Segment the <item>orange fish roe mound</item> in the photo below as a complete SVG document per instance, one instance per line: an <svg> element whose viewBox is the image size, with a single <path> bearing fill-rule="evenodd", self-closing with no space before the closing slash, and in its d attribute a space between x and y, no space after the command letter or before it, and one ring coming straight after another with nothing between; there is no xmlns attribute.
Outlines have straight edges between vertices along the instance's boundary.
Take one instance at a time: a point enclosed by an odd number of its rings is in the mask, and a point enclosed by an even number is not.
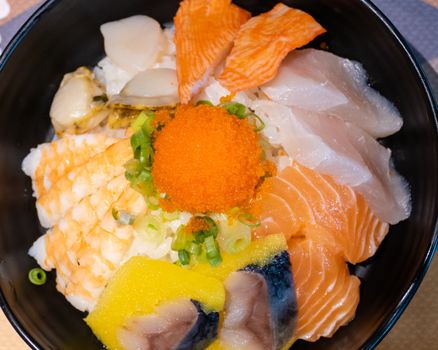
<svg viewBox="0 0 438 350"><path fill-rule="evenodd" d="M155 155L152 171L153 180L156 187L160 192L167 194L168 199L177 209L194 213L213 212L224 212L234 207L247 205L255 194L256 187L263 173L261 158L261 149L258 142L258 136L253 127L246 119L240 119L231 115L224 108L205 105L194 106L190 105L182 105L177 108L175 116L162 130L158 135L154 143Z"/></svg>

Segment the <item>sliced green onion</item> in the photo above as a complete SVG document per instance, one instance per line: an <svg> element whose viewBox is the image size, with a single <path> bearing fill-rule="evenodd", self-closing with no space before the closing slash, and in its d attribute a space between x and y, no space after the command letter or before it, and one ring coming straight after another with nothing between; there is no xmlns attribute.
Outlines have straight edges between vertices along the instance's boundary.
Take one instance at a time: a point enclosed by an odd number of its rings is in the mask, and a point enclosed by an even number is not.
<svg viewBox="0 0 438 350"><path fill-rule="evenodd" d="M252 228L259 227L261 224L262 223L255 218L255 217L248 213L243 213L238 216L238 219L241 223L246 225Z"/></svg>
<svg viewBox="0 0 438 350"><path fill-rule="evenodd" d="M160 209L159 208L159 198L158 198L155 196L147 196L146 198L146 202L149 209L154 210Z"/></svg>
<svg viewBox="0 0 438 350"><path fill-rule="evenodd" d="M155 225L151 223L147 225L147 228L151 230L158 231L158 227Z"/></svg>
<svg viewBox="0 0 438 350"><path fill-rule="evenodd" d="M182 224L178 229L175 236L171 246L171 249L175 251L183 250L186 246L189 241L189 237L190 239L192 237L186 233Z"/></svg>
<svg viewBox="0 0 438 350"><path fill-rule="evenodd" d="M147 198L149 196L154 195L155 192L155 188L152 181L142 180L142 177L139 177L132 180L128 178L131 182L131 187L135 190L140 193Z"/></svg>
<svg viewBox="0 0 438 350"><path fill-rule="evenodd" d="M220 223L219 229L218 242L222 250L232 254L238 253L248 247L251 241L251 228L248 226L236 220L235 219L231 224L226 221Z"/></svg>
<svg viewBox="0 0 438 350"><path fill-rule="evenodd" d="M229 236L223 239L219 240L219 243L222 249L227 252L231 254L235 254L240 252L247 248L251 242L251 233L247 234L247 232L246 231L242 231L237 235L233 236Z"/></svg>
<svg viewBox="0 0 438 350"><path fill-rule="evenodd" d="M243 104L236 102L228 102L221 104L221 106L226 109L228 113L236 116L240 119L244 119L246 116L246 106L243 105Z"/></svg>
<svg viewBox="0 0 438 350"><path fill-rule="evenodd" d="M219 265L222 260L219 248L216 240L211 236L210 236L205 239L204 245L207 259L210 264L210 265L215 266Z"/></svg>
<svg viewBox="0 0 438 350"><path fill-rule="evenodd" d="M107 102L108 102L108 97L104 94L102 95L94 96L93 98L93 102L101 103L103 104Z"/></svg>
<svg viewBox="0 0 438 350"><path fill-rule="evenodd" d="M186 238L182 236L176 236L172 243L171 248L172 250L177 251L181 250L185 248L187 243Z"/></svg>
<svg viewBox="0 0 438 350"><path fill-rule="evenodd" d="M181 264L182 265L188 265L190 262L190 256L188 252L184 250L179 250L178 253L178 257Z"/></svg>
<svg viewBox="0 0 438 350"><path fill-rule="evenodd" d="M138 115L138 117L132 122L131 126L135 133L142 131L142 127L144 123L146 123L148 118L146 114L146 113L143 112Z"/></svg>
<svg viewBox="0 0 438 350"><path fill-rule="evenodd" d="M163 219L163 220L168 221L172 221L176 220L180 218L180 212L178 211L171 212L167 212L163 210L161 214Z"/></svg>
<svg viewBox="0 0 438 350"><path fill-rule="evenodd" d="M262 131L265 127L265 123L263 121L258 115L254 113L251 113L246 116L251 117L255 119L255 131L258 132Z"/></svg>
<svg viewBox="0 0 438 350"><path fill-rule="evenodd" d="M140 216L136 218L133 224L134 229L141 235L144 235L148 240L158 244L162 243L165 238L167 234L167 229L165 225L160 221L159 217L152 215L146 215L144 216Z"/></svg>
<svg viewBox="0 0 438 350"><path fill-rule="evenodd" d="M155 115L151 112L142 111L131 125L135 133L130 138L131 146L133 151L134 159L129 160L124 166L126 170L125 176L130 182L131 188L132 188L143 195L148 203L148 207L154 210L158 208L158 200L152 199L148 199L148 197L157 195L152 179L151 171L154 155L154 150L152 144L152 135L154 130L153 121Z"/></svg>
<svg viewBox="0 0 438 350"><path fill-rule="evenodd" d="M29 271L28 276L29 280L32 284L40 286L41 285L45 284L47 280L47 276L45 271L43 269L39 268L34 268Z"/></svg>
<svg viewBox="0 0 438 350"><path fill-rule="evenodd" d="M197 100L196 106L203 105L213 106L213 103L207 100L199 100L198 102Z"/></svg>
<svg viewBox="0 0 438 350"><path fill-rule="evenodd" d="M132 123L131 126L133 129L135 133L142 131L143 132L150 136L152 134L153 130L152 122L154 118L154 114L150 112L151 113L145 113L147 112L143 111L138 116Z"/></svg>
<svg viewBox="0 0 438 350"><path fill-rule="evenodd" d="M206 233L206 234L214 237L215 239L217 236L218 232L218 228L216 223L211 217L207 216L204 216L202 217L210 226L209 230Z"/></svg>
<svg viewBox="0 0 438 350"><path fill-rule="evenodd" d="M152 146L149 144L145 146L140 148L138 154L138 158L140 162L141 163L146 165L147 166L151 166L153 161L153 158L154 154Z"/></svg>
<svg viewBox="0 0 438 350"><path fill-rule="evenodd" d="M190 243L186 245L186 250L192 255L193 255L197 256L201 254L202 250L202 249L201 245L194 242L190 242Z"/></svg>
<svg viewBox="0 0 438 350"><path fill-rule="evenodd" d="M222 261L222 259L221 255L218 255L214 257L208 259L209 264L214 267L219 265Z"/></svg>
<svg viewBox="0 0 438 350"><path fill-rule="evenodd" d="M151 141L150 137L141 131L138 131L132 135L130 140L132 149L135 151L141 148L142 147L149 145L151 142Z"/></svg>
<svg viewBox="0 0 438 350"><path fill-rule="evenodd" d="M116 222L119 218L119 213L117 209L113 208L112 209L112 215L115 221L116 219Z"/></svg>
<svg viewBox="0 0 438 350"><path fill-rule="evenodd" d="M140 162L136 159L130 159L129 161L124 164L124 168L125 168L127 173L131 176L135 176L139 174L141 172L142 168L142 166Z"/></svg>
<svg viewBox="0 0 438 350"><path fill-rule="evenodd" d="M115 220L120 224L123 225L132 225L135 219L135 216L127 212L122 210L120 211L115 208L112 208L112 215Z"/></svg>
<svg viewBox="0 0 438 350"><path fill-rule="evenodd" d="M205 238L204 244L207 256L209 259L214 257L218 255L220 255L220 253L218 245L216 241L212 236L209 236Z"/></svg>
<svg viewBox="0 0 438 350"><path fill-rule="evenodd" d="M196 255L193 257L195 262L200 263L208 263L208 258L207 258L205 249L204 248L203 250L201 246L201 253L198 255Z"/></svg>
<svg viewBox="0 0 438 350"><path fill-rule="evenodd" d="M199 243L203 243L207 235L206 234L204 231L200 231L199 233L196 233L195 238L195 242Z"/></svg>
<svg viewBox="0 0 438 350"><path fill-rule="evenodd" d="M218 230L216 223L210 217L198 217L205 220L209 223L210 229L187 234L185 230L185 226L181 225L178 229L171 246L172 250L177 251L181 265L188 264L192 258L195 263L204 263L208 262L213 266L217 266L221 261L219 246L214 236Z"/></svg>

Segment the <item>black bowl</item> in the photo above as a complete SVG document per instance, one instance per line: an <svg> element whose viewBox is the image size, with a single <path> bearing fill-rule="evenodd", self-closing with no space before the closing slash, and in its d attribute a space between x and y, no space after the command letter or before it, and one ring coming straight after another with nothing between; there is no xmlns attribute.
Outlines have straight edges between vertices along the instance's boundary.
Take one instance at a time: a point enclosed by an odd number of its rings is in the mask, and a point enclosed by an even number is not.
<svg viewBox="0 0 438 350"><path fill-rule="evenodd" d="M30 148L44 141L50 133L48 113L52 98L63 75L81 65L93 65L103 56L103 46L99 28L102 23L136 14L146 14L164 23L170 21L178 6L178 1L114 0L50 0L43 5L23 27L4 53L0 61L0 298L2 308L17 331L33 349L103 349L82 320L83 315L73 309L55 289L54 274L49 274L49 282L40 288L28 283L27 272L37 264L27 255L27 250L42 231L37 220L30 182L20 170L21 161ZM370 2L363 0L292 0L285 3L306 10L317 18L328 31L324 38L331 52L362 62L369 73L371 84L398 107L406 122L400 133L384 141L392 148L396 166L409 182L412 188L413 212L409 219L392 228L375 257L368 261L352 268L362 280L361 299L356 318L346 327L341 328L332 339L310 343L298 342L293 349L369 349L375 347L399 317L415 293L428 267L437 244L436 220L437 216L438 148L435 104L423 76L401 37L388 21ZM238 3L254 13L270 9L276 1L243 0Z"/></svg>

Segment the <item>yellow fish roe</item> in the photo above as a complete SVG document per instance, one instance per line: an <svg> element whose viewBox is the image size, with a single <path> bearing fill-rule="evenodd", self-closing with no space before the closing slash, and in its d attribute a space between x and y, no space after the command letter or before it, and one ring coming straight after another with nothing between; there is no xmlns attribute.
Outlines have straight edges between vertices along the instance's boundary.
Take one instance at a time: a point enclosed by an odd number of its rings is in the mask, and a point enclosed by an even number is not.
<svg viewBox="0 0 438 350"><path fill-rule="evenodd" d="M152 171L154 183L159 191L168 195L170 207L189 212L224 212L236 206L246 206L254 196L256 187L264 171L261 162L261 149L258 142L258 136L253 127L246 119L241 119L231 115L223 108L204 105L195 106L191 105L184 105L177 108L175 118L170 121L158 135L154 144L155 156Z"/></svg>
<svg viewBox="0 0 438 350"><path fill-rule="evenodd" d="M130 259L118 270L105 289L93 311L84 319L98 338L111 350L122 349L118 339L118 330L125 325L131 317L145 315L153 313L156 306L183 298L199 301L206 311L222 311L225 301L225 291L222 283L218 280L177 266L171 263L138 256Z"/></svg>

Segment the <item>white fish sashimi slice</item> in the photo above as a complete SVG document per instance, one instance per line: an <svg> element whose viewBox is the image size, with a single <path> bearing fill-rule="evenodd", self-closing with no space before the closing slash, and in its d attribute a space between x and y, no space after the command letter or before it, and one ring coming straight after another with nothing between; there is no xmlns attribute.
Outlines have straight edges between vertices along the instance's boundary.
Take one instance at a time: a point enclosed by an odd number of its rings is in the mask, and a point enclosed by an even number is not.
<svg viewBox="0 0 438 350"><path fill-rule="evenodd" d="M25 173L32 178L34 194L37 198L45 193L60 177L74 168L84 163L99 153L103 151L118 140L103 133L99 134L70 135L66 134L62 138L52 142L42 144L32 150L23 161L22 168Z"/></svg>
<svg viewBox="0 0 438 350"><path fill-rule="evenodd" d="M319 167L325 158L329 159L336 156L336 151L330 148L330 146L320 141L319 135L314 134L302 120L298 119L289 107L278 104L274 102L264 100L260 100L254 102L251 106L254 111L262 118L266 126L263 133L272 144L281 145L290 157L312 169ZM371 176L370 172L365 168L357 169L352 175L351 170L352 162L347 158L342 157L337 160L340 164L337 175L345 181L360 183L368 180ZM357 168L357 164L352 164Z"/></svg>
<svg viewBox="0 0 438 350"><path fill-rule="evenodd" d="M132 152L129 139L124 139L107 148L104 152L98 154L89 161L73 169L60 178L45 194L38 198L36 205L39 218L42 226L48 228L56 224L68 210L86 196L93 193L102 186L104 186L115 177L125 172L123 165L132 157Z"/></svg>
<svg viewBox="0 0 438 350"><path fill-rule="evenodd" d="M159 23L152 18L139 15L130 17L117 21L106 23L101 26L101 31L103 35L104 39L105 52L112 62L126 71L132 73L136 73L151 67L155 63L164 47L166 42L163 32Z"/></svg>
<svg viewBox="0 0 438 350"><path fill-rule="evenodd" d="M388 136L400 130L403 122L397 109L389 101L368 85L368 78L366 72L360 63L339 57L326 51L312 49L296 50L284 60L276 78L262 87L263 92L272 100L286 105L308 110L320 112L324 111L331 115L336 116L361 128L376 138Z"/></svg>
<svg viewBox="0 0 438 350"><path fill-rule="evenodd" d="M364 197L371 209L382 221L394 224L407 218L410 213L410 194L406 183L402 177L396 173L391 164L391 151L380 144L363 130L350 123L326 114L293 109L270 101L259 100L253 103L252 107L264 120L268 128L275 131L275 136L290 157L305 166L324 174L332 176L338 183L350 186Z"/></svg>

